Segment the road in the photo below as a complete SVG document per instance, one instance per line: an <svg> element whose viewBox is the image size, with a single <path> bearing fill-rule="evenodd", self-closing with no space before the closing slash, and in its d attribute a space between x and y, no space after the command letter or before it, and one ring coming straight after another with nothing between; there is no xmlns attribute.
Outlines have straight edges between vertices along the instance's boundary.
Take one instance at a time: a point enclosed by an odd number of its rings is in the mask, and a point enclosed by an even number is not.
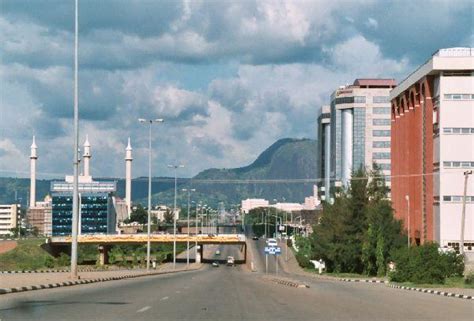
<svg viewBox="0 0 474 321"><path fill-rule="evenodd" d="M293 288L277 284L263 279L263 274L247 272L242 266L230 267L222 265L216 268L207 265L201 270L181 273L70 287L11 294L0 297L0 317L2 321L15 320L198 320L397 320L472 320L474 303L470 301L436 296L388 288L383 285L357 284L332 281L298 278L308 284L310 288ZM231 249L222 248L223 255L227 255Z"/></svg>

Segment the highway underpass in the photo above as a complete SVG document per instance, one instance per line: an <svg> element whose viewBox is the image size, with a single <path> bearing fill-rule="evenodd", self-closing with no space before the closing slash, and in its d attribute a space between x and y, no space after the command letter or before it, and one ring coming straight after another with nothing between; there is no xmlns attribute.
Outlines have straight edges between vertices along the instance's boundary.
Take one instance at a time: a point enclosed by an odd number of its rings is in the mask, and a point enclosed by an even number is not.
<svg viewBox="0 0 474 321"><path fill-rule="evenodd" d="M200 234L196 235L178 234L151 234L149 239L151 243L157 244L162 243L185 243L189 242L190 245L199 245L199 258L204 258L203 263L208 263L214 260L204 257L204 249L205 245L239 245L243 254L243 259L236 260L236 263L241 264L246 263L247 253L246 237L242 234ZM93 234L95 235L78 235L78 244L97 244L99 252L99 261L101 265L108 264L108 252L113 245L126 244L146 244L148 240L147 234L124 234L102 235ZM60 236L49 238L44 248L53 255L59 255L60 252L68 252L72 240L72 236Z"/></svg>

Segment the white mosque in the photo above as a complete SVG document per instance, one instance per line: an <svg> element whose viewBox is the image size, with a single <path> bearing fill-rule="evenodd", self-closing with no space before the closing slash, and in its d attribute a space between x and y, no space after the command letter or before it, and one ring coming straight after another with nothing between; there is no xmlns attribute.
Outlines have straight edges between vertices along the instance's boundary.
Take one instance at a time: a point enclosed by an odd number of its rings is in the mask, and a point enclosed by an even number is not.
<svg viewBox="0 0 474 321"><path fill-rule="evenodd" d="M125 152L125 200L115 196L116 186L116 181L100 181L92 179L90 163L92 158L91 145L87 135L83 147L82 172L79 176L78 183L81 197L80 206L81 233L103 233L112 234L117 231L117 224L130 216L132 208L131 198L132 160L133 162L131 142L129 137ZM30 158L30 195L28 217L31 225L36 226L40 234L48 236L53 235L68 235L71 230L72 213L71 212L73 176L66 176L64 181L51 181L51 196L41 202L36 202L36 164L38 157L36 139L33 135Z"/></svg>

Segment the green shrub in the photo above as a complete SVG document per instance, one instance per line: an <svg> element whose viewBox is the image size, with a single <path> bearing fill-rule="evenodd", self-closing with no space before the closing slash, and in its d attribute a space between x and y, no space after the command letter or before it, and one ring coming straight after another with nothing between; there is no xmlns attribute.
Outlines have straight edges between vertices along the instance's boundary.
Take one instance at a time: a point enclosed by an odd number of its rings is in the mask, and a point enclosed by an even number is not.
<svg viewBox="0 0 474 321"><path fill-rule="evenodd" d="M48 268L54 268L55 262L53 258L54 257L48 256L46 256L44 262L44 266Z"/></svg>
<svg viewBox="0 0 474 321"><path fill-rule="evenodd" d="M443 253L439 252L437 244L433 243L423 245L400 249L393 254L393 259L396 265L395 271L390 273L390 280L397 282L411 282L421 284L440 284L444 283L447 277L462 275L464 265L462 257L453 253Z"/></svg>
<svg viewBox="0 0 474 321"><path fill-rule="evenodd" d="M61 253L59 257L56 260L56 265L59 267L64 267L70 265L70 256L64 253Z"/></svg>
<svg viewBox="0 0 474 321"><path fill-rule="evenodd" d="M312 268L313 266L310 261L309 258L304 255L300 253L296 253L295 257L300 266L304 268Z"/></svg>
<svg viewBox="0 0 474 321"><path fill-rule="evenodd" d="M464 283L468 285L470 285L474 284L474 272L472 272L468 274L464 277Z"/></svg>

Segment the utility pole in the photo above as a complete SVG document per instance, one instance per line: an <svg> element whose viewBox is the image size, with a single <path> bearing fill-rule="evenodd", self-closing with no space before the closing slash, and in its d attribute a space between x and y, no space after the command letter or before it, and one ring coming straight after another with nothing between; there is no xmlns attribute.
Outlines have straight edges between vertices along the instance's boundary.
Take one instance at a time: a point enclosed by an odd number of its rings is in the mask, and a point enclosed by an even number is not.
<svg viewBox="0 0 474 321"><path fill-rule="evenodd" d="M187 214L187 237L188 235L187 244L187 263L186 267L189 268L189 255L190 257L189 248L189 243L190 231L189 233L190 225L190 194L196 190L194 189L182 189L183 192L187 192L188 193Z"/></svg>
<svg viewBox="0 0 474 321"><path fill-rule="evenodd" d="M177 200L177 169L182 167L183 169L184 165L178 165L174 164L176 165L168 165L169 168L173 168L174 170L175 177L174 178L174 199L173 220L173 269L177 268L176 267L176 222Z"/></svg>
<svg viewBox="0 0 474 321"><path fill-rule="evenodd" d="M151 129L153 123L162 123L164 119L146 119L140 118L138 121L143 124L148 123L149 125L149 129L148 160L148 206L147 210L148 214L147 223L147 250L146 269L148 273L150 268L151 244L151 239L150 241L151 235L151 179L152 175L151 173L152 151L152 140Z"/></svg>
<svg viewBox="0 0 474 321"><path fill-rule="evenodd" d="M77 279L78 242L78 227L79 223L78 220L79 216L78 211L78 199L79 195L78 190L79 156L78 153L79 137L79 133L78 90L78 0L75 0L75 31L74 54L74 121L73 125L74 129L74 139L73 170L73 189L72 212L72 229L71 252L71 273L70 277L73 279Z"/></svg>
<svg viewBox="0 0 474 321"><path fill-rule="evenodd" d="M460 251L461 255L464 255L464 245L465 215L466 200L468 177L472 174L472 170L468 170L470 171L464 171L464 182L463 203L462 207L461 228L460 247Z"/></svg>

